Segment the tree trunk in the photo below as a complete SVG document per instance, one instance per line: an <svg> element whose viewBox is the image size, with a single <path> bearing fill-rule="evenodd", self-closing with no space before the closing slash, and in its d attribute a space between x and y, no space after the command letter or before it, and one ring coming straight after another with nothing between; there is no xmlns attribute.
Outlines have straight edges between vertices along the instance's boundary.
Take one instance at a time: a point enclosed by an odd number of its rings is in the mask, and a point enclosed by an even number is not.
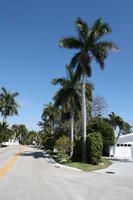
<svg viewBox="0 0 133 200"><path fill-rule="evenodd" d="M72 158L73 153L73 149L74 135L74 109L72 106L71 113L71 145L70 158Z"/></svg>
<svg viewBox="0 0 133 200"><path fill-rule="evenodd" d="M87 160L87 154L86 139L86 96L85 98L86 90L86 80L87 74L85 69L84 68L83 74L83 78L82 93L82 162L86 162Z"/></svg>
<svg viewBox="0 0 133 200"><path fill-rule="evenodd" d="M4 115L3 118L3 123L6 123L7 116Z"/></svg>

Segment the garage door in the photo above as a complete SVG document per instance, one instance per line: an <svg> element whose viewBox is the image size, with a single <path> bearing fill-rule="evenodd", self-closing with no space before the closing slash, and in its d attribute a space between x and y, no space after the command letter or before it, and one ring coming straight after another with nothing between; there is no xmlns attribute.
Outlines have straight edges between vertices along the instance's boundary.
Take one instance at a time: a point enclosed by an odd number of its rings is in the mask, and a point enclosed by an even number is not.
<svg viewBox="0 0 133 200"><path fill-rule="evenodd" d="M117 146L115 150L115 157L120 157L127 158L131 158L131 146Z"/></svg>

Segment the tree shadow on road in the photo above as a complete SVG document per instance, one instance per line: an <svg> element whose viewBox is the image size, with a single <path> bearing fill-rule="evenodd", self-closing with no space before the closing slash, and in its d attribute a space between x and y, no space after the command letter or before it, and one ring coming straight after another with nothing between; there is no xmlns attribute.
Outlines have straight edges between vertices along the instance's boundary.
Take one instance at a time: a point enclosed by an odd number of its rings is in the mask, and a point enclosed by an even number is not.
<svg viewBox="0 0 133 200"><path fill-rule="evenodd" d="M45 157L41 151L36 151L34 152L30 151L26 151L22 153L21 154L20 156L28 157L32 157L31 156L35 158L35 159L44 158L45 158Z"/></svg>

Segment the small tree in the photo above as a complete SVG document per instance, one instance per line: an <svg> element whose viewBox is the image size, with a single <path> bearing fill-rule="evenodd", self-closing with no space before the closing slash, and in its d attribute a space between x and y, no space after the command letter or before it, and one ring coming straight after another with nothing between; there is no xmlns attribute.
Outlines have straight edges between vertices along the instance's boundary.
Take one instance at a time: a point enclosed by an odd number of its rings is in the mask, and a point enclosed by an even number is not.
<svg viewBox="0 0 133 200"><path fill-rule="evenodd" d="M57 152L69 154L70 152L71 146L70 139L68 137L64 136L62 137L61 137L56 141L55 146L55 148L59 151Z"/></svg>
<svg viewBox="0 0 133 200"><path fill-rule="evenodd" d="M88 160L90 164L92 164L96 165L100 163L101 161L102 152L103 148L103 141L100 133L94 132L95 133L90 133L87 137L87 144Z"/></svg>
<svg viewBox="0 0 133 200"><path fill-rule="evenodd" d="M91 123L91 124L88 125L87 130L88 134L94 132L100 132L101 135L103 140L103 154L104 156L108 156L109 154L109 147L114 145L115 141L115 138L114 131L111 125L103 119L99 118L94 119Z"/></svg>

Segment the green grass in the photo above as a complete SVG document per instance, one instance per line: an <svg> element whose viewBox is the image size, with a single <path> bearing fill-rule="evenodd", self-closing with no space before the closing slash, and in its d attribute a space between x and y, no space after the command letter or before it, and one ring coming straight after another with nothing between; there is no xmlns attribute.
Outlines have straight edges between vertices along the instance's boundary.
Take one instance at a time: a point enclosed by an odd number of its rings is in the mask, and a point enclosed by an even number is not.
<svg viewBox="0 0 133 200"><path fill-rule="evenodd" d="M92 171L106 168L110 166L111 165L111 161L105 158L103 158L103 164L93 165L86 163L75 162L67 163L64 165L68 166L80 169L81 170L88 172L88 171Z"/></svg>

